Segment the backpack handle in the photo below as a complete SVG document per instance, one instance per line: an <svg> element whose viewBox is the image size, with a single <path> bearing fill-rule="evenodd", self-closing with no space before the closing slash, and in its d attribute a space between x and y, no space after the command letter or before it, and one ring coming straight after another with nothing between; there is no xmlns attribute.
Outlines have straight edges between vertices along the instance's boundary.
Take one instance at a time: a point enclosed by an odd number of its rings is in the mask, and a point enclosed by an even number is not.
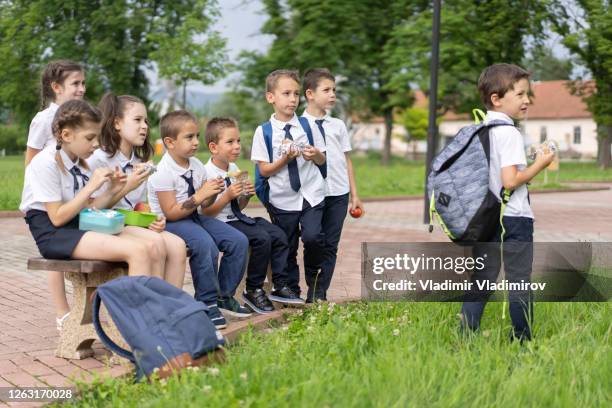
<svg viewBox="0 0 612 408"><path fill-rule="evenodd" d="M122 348L118 345L111 339L107 335L102 327L99 314L100 312L101 298L97 290L94 292L94 296L92 304L92 318L94 327L99 337L112 352L131 361L133 363L135 363L135 358L132 352Z"/></svg>

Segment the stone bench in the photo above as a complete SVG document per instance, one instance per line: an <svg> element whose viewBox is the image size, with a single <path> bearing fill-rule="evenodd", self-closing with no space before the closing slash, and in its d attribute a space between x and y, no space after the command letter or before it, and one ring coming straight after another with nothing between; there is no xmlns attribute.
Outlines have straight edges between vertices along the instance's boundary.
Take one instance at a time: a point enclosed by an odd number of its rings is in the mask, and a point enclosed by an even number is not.
<svg viewBox="0 0 612 408"><path fill-rule="evenodd" d="M92 324L92 306L91 301L92 295L98 286L115 278L127 275L128 269L127 263L119 262L92 261L82 260L53 260L40 257L28 259L28 270L63 272L66 279L72 282L73 290L73 301L69 317L64 321L56 351L56 357L71 359L82 359L93 356L94 352L91 347L93 343L98 337ZM126 344L110 318L102 324L109 337L119 344Z"/></svg>

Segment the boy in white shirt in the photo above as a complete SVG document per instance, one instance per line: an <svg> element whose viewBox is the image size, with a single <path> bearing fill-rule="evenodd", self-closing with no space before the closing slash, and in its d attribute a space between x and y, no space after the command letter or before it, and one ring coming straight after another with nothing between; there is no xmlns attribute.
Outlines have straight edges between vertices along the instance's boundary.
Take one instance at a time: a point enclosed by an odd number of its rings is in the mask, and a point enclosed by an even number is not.
<svg viewBox="0 0 612 408"><path fill-rule="evenodd" d="M287 236L289 247L287 267L288 286L295 294L300 295L299 272L297 261L298 240L301 235L304 246L304 263L306 282L308 286L307 301L312 301L318 273L322 260L324 237L321 230L321 223L324 209L325 185L322 166L325 162L325 146L319 134L306 129L307 121L302 122L295 113L300 99L300 84L297 72L288 70L275 70L266 77L266 99L274 108L274 113L268 121L257 128L253 140L251 160L255 162L258 174L267 179L269 187L269 196L257 193L266 206L272 222L280 227Z"/></svg>
<svg viewBox="0 0 612 408"><path fill-rule="evenodd" d="M247 175L245 180L235 162L240 154L240 135L237 123L231 118L214 117L207 124L205 133L207 145L211 153L211 157L205 166L208 177L222 177L225 181L225 188L217 197L215 203L202 210L206 215L217 218L246 235L251 248L247 270L246 285L242 297L246 304L254 311L261 314L273 312L274 308L272 301L288 304L303 304L304 302L287 287L286 270L288 247L287 238L283 230L261 217L250 218L243 212L252 196L255 195L255 190ZM271 265L274 289L268 297L263 288L264 282L269 264Z"/></svg>
<svg viewBox="0 0 612 408"><path fill-rule="evenodd" d="M513 126L498 126L490 129L489 133L490 147L490 190L495 193L500 201L507 201L503 214L502 225L498 225L495 235L491 238L491 242L503 242L503 257L506 279L510 282L530 282L533 258L533 213L530 206L527 183L552 162L554 155L552 151L539 154L532 165L527 167L523 139L518 129ZM520 120L525 118L530 101L529 94L530 90L529 73L516 65L508 64L495 64L486 68L480 75L478 87L481 98L488 111L484 123L495 120L514 124L513 120ZM513 326L512 338L516 338L522 341L532 339L531 328L533 320L533 309L532 294L528 291L509 291L510 316ZM462 329L479 330L480 320L490 293L472 291L467 294L462 309ZM487 262L487 267L481 270L475 269L471 280L489 280L495 282L500 270L500 264L496 254L496 263L490 256ZM493 245L486 246L490 251Z"/></svg>
<svg viewBox="0 0 612 408"><path fill-rule="evenodd" d="M313 132L320 134L326 145L326 165L327 169L325 207L322 219L322 231L325 237L324 259L322 263L314 295L315 300L327 300L327 294L336 264L337 252L343 225L349 206L352 211L359 209L363 215L365 211L357 193L357 188L351 160L348 153L352 150L348 133L346 126L342 120L330 116L328 112L333 108L336 102L336 88L334 76L326 69L317 68L309 70L304 74L302 86L308 104L302 116L307 119Z"/></svg>
<svg viewBox="0 0 612 408"><path fill-rule="evenodd" d="M197 120L190 112L181 110L167 113L160 119L160 134L167 150L158 165L157 170L148 180L148 193L149 203L152 212L167 217L166 230L182 238L191 250L189 261L195 292L195 298L208 306L208 316L218 329L226 327L226 321L219 309L225 310L228 314L238 317L248 317L251 313L234 299L234 293L243 276L248 249L248 241L245 235L217 219L200 214L198 210L206 207L214 202L218 193L224 189L223 179L209 177L202 162L195 157L199 144L199 132ZM224 252L219 268L217 268L219 251Z"/></svg>

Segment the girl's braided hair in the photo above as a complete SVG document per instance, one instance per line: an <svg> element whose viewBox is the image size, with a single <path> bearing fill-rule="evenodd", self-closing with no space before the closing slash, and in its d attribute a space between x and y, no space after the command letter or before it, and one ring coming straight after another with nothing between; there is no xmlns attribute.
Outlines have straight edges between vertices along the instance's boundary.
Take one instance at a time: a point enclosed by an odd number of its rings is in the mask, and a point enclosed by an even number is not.
<svg viewBox="0 0 612 408"><path fill-rule="evenodd" d="M61 171L65 173L65 169L59 152L62 142L61 133L65 128L73 129L84 126L86 122L99 123L102 121L102 115L100 111L89 103L83 100L71 100L62 104L58 109L54 117L52 124L52 131L57 141L55 158ZM88 168L86 161L79 157L79 165L84 168Z"/></svg>

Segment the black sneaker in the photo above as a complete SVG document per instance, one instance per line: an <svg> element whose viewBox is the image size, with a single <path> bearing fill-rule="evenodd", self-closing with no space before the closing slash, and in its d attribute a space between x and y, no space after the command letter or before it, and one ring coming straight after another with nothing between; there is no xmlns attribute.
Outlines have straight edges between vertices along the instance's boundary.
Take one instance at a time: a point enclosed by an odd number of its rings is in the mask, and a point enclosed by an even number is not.
<svg viewBox="0 0 612 408"><path fill-rule="evenodd" d="M285 304L294 304L303 305L305 302L288 287L284 286L278 289L274 289L268 297L272 301Z"/></svg>
<svg viewBox="0 0 612 408"><path fill-rule="evenodd" d="M270 313L275 310L273 305L266 295L265 291L260 288L252 290L247 289L243 292L242 297L248 307L257 313L261 314L265 314Z"/></svg>
<svg viewBox="0 0 612 408"><path fill-rule="evenodd" d="M217 305L218 304L210 304L212 305L207 305L208 309L207 314L210 319L217 329L223 329L227 327L227 323L225 319L219 309Z"/></svg>
<svg viewBox="0 0 612 408"><path fill-rule="evenodd" d="M243 306L233 297L227 298L218 298L218 306L221 311L231 316L241 318L246 318L252 316L252 313L248 309Z"/></svg>

